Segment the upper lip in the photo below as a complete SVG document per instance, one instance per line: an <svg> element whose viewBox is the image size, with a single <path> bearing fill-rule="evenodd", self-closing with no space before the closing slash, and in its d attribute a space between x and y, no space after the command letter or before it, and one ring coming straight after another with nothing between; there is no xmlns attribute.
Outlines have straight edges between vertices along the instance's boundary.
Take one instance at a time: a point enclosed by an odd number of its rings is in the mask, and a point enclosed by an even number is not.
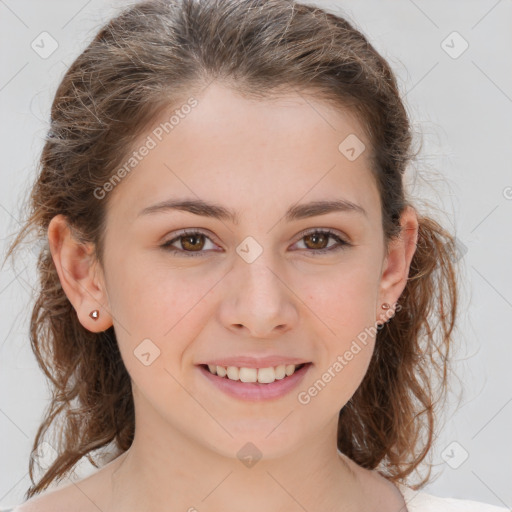
<svg viewBox="0 0 512 512"><path fill-rule="evenodd" d="M303 359L282 355L283 356L276 355L274 356L261 357L247 356L239 356L216 358L198 364L203 364L221 366L225 367L229 366L253 368L259 368L274 367L280 365L287 365L292 364L297 365L310 362Z"/></svg>

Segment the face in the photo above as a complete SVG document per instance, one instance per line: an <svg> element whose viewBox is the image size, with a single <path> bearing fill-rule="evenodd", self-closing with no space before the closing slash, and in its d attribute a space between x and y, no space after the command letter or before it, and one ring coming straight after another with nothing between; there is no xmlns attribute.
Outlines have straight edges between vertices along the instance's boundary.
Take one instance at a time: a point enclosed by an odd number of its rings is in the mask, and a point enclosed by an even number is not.
<svg viewBox="0 0 512 512"><path fill-rule="evenodd" d="M171 116L166 112L133 148L140 148L150 135L156 144L121 183L109 192L104 266L102 273L103 305L100 315L113 323L125 366L131 376L139 428L149 431L163 426L231 458L247 440L271 457L316 436L332 422L362 382L373 351L376 320L382 319L381 302L394 303L404 287L409 255L402 245L386 256L378 191L369 167L370 144L357 121L350 115L307 97L292 94L285 98L261 101L245 99L215 83L197 98L197 105L159 140L151 130ZM264 357L309 362L295 385L286 394L264 399L235 396L220 389L199 365L232 357ZM338 146L352 133L367 147L356 159L349 159ZM164 202L200 201L215 208L155 208ZM354 206L336 209L305 207L318 201ZM84 316L83 324L92 329L92 321Z"/></svg>

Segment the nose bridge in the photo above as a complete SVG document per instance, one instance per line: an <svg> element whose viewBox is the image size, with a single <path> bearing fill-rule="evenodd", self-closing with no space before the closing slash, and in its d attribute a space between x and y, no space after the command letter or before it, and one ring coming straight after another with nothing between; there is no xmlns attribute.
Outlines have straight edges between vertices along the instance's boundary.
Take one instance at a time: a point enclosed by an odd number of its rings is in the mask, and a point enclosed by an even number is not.
<svg viewBox="0 0 512 512"><path fill-rule="evenodd" d="M289 290L283 282L285 278L280 275L283 271L278 259L271 249L266 248L253 260L245 256L256 249L249 244L248 251L237 257L232 269L233 275L229 285L230 291L227 305L228 316L223 319L228 325L243 325L255 336L264 336L277 328L289 327L294 317L294 307L289 295Z"/></svg>
<svg viewBox="0 0 512 512"><path fill-rule="evenodd" d="M253 261L242 258L241 256L235 264L234 270L237 276L237 280L239 284L237 291L244 299L254 303L254 306L259 307L261 303L271 309L276 307L276 303L281 299L283 285L279 277L279 272L276 258L271 249L267 248Z"/></svg>

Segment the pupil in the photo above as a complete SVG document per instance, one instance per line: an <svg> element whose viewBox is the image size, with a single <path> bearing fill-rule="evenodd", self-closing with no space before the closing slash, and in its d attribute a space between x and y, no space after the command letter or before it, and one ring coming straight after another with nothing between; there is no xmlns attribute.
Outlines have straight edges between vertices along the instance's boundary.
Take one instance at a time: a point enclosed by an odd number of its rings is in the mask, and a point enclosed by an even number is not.
<svg viewBox="0 0 512 512"><path fill-rule="evenodd" d="M188 244L190 244L191 248L197 247L201 248L201 243L197 241L202 235L189 235L184 237L185 241L184 247L185 246ZM196 243L192 242L196 239Z"/></svg>
<svg viewBox="0 0 512 512"><path fill-rule="evenodd" d="M325 243L326 239L326 237L322 234L312 234L314 235L310 235L307 237L313 241L313 245L315 245L319 243L321 243L323 248ZM323 240L324 244L322 244L322 242Z"/></svg>

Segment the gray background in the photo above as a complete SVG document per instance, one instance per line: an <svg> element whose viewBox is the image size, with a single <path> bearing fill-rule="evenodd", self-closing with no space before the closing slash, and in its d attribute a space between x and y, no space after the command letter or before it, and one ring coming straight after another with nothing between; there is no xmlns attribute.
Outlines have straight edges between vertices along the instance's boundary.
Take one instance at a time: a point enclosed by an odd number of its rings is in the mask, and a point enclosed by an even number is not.
<svg viewBox="0 0 512 512"><path fill-rule="evenodd" d="M512 61L511 40L512 2L508 0L451 1L417 0L356 0L332 2L311 2L343 13L361 29L395 69L419 140L423 139L423 151L407 176L413 197L427 199L442 212L435 215L457 234L465 277L459 328L456 339L457 374L462 385L454 381L454 394L464 393L460 407L456 409L454 396L447 411L445 428L435 442L432 459L436 478L425 490L433 494L478 500L512 508L512 444L510 440L512 409L510 317L512 312L512 178L511 167ZM68 0L0 0L0 29L2 64L0 72L1 134L2 148L0 198L1 249L6 248L8 236L19 227L20 209L33 176L49 117L50 104L56 87L67 67L95 34L101 24L127 2ZM24 260L17 260L16 269L7 264L0 273L0 508L20 503L29 484L28 460L33 438L50 394L48 388L29 348L28 328L35 277L33 255L28 251ZM30 47L46 30L59 46L45 59ZM79 479L94 469L85 462L76 473ZM469 48L458 56L466 40Z"/></svg>

